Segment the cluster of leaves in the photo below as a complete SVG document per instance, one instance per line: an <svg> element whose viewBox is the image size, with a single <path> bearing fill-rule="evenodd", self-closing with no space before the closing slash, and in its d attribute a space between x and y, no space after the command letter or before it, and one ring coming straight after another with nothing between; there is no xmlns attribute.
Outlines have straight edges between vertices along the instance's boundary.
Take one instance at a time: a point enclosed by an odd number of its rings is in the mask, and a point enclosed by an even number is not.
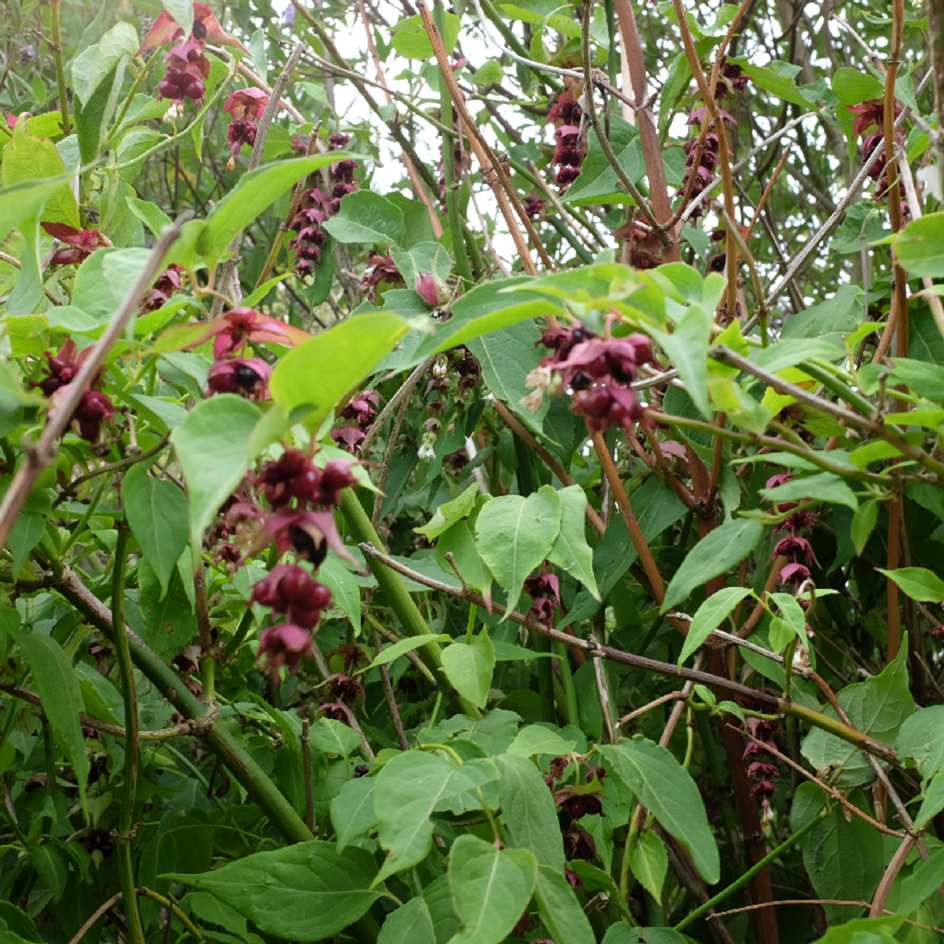
<svg viewBox="0 0 944 944"><path fill-rule="evenodd" d="M386 944L679 944L686 941L932 942L944 932L944 655L944 324L941 120L944 66L916 11L834 2L824 14L786 5L703 8L538 0L444 4L231 4L11 0L0 34L0 492L0 943L374 940Z"/></svg>

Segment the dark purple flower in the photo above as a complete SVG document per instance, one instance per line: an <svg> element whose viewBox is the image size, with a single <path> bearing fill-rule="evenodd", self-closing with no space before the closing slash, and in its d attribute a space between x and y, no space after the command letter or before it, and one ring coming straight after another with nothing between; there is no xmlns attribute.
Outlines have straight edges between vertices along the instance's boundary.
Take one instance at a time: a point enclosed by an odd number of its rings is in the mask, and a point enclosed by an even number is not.
<svg viewBox="0 0 944 944"><path fill-rule="evenodd" d="M269 670L274 676L284 665L294 671L303 658L313 658L314 653L310 632L296 625L287 623L264 630L261 635L258 653L259 658L265 658Z"/></svg>
<svg viewBox="0 0 944 944"><path fill-rule="evenodd" d="M248 359L230 359L215 362L210 368L208 375L208 388L213 393L233 393L255 400L264 400L268 398L268 382L272 369L268 363L258 357Z"/></svg>
<svg viewBox="0 0 944 944"><path fill-rule="evenodd" d="M322 611L330 605L331 594L327 587L316 580L299 565L279 564L269 574L253 586L251 601L270 607L278 613L285 613L290 623L310 630L317 625Z"/></svg>

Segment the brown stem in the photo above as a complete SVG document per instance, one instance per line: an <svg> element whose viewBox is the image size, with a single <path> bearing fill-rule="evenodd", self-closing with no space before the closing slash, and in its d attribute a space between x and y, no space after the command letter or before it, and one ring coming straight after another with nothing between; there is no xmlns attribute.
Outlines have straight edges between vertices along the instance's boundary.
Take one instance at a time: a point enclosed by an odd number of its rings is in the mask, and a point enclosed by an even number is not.
<svg viewBox="0 0 944 944"><path fill-rule="evenodd" d="M897 584L890 578L886 578L887 605L886 656L888 661L893 660L897 654L901 643L900 592ZM899 564L902 511L901 497L897 496L889 503L887 539L887 570L896 570Z"/></svg>
<svg viewBox="0 0 944 944"><path fill-rule="evenodd" d="M409 743L406 736L402 720L391 681L388 665L381 665L380 671L385 698L394 724L401 750L405 751L409 749Z"/></svg>
<svg viewBox="0 0 944 944"><path fill-rule="evenodd" d="M886 901L894 883L919 837L913 834L908 834L901 842L885 870L873 896L869 911L869 916L874 917L884 913Z"/></svg>

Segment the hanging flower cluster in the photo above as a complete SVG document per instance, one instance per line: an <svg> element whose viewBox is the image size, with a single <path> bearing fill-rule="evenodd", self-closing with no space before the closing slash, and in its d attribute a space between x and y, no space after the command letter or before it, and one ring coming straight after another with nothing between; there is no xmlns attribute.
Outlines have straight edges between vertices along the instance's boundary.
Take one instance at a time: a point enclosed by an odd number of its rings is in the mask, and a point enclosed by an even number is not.
<svg viewBox="0 0 944 944"><path fill-rule="evenodd" d="M325 609L331 604L331 592L299 563L305 560L315 572L330 548L347 557L333 516L342 490L355 483L349 462L331 460L321 469L315 466L310 457L298 450L286 449L278 459L265 463L254 483L268 505L267 511L256 505L253 515L260 523L254 548L270 542L279 556L291 551L297 563L280 563L253 586L250 601L268 607L285 621L268 628L260 635L259 658L265 658L269 672L275 676L284 665L295 670L302 659L313 655L312 635Z"/></svg>
<svg viewBox="0 0 944 944"><path fill-rule="evenodd" d="M288 226L297 233L290 244L296 254L295 272L301 277L307 277L314 273L320 260L322 246L327 238L321 224L338 212L342 198L357 189L354 177L356 163L348 158L330 165L329 178L332 186L329 193L325 193L319 186L313 185L304 192L298 207ZM350 136L340 133L335 133L329 136L330 150L342 150L349 142Z"/></svg>
<svg viewBox="0 0 944 944"><path fill-rule="evenodd" d="M876 181L875 199L885 198L890 184L885 150L884 129L884 101L880 99L873 99L848 107L849 111L855 115L852 132L854 137L861 137L862 158L863 162L867 161L877 149L881 153L869 172L869 176ZM896 125L894 132L894 146L896 150L902 146L905 140L903 131ZM895 117L901 114L902 108L901 104L895 101ZM902 212L908 214L907 204L902 204Z"/></svg>
<svg viewBox="0 0 944 944"><path fill-rule="evenodd" d="M559 327L548 329L541 336L540 343L555 352L543 360L540 367L530 373L526 383L534 392L526 398L526 405L533 409L537 407L545 389L551 386L563 386L570 393L572 412L585 418L591 432L604 432L615 425L629 432L644 411L630 386L638 367L653 362L651 342L645 335L634 334L621 338L601 338L577 322L568 328Z"/></svg>
<svg viewBox="0 0 944 944"><path fill-rule="evenodd" d="M551 163L557 167L555 180L562 194L579 175L581 166L587 151L581 140L581 129L582 109L571 90L565 89L553 102L548 113L548 120L555 128L555 147Z"/></svg>
<svg viewBox="0 0 944 944"><path fill-rule="evenodd" d="M404 280L395 262L389 254L372 253L367 260L367 269L361 280L361 284L371 302L376 305L380 303L382 294L390 288L405 285Z"/></svg>
<svg viewBox="0 0 944 944"><path fill-rule="evenodd" d="M432 461L436 454L435 448L439 433L450 421L446 414L447 404L452 403L461 411L467 394L476 388L480 382L481 368L475 356L464 346L460 346L437 358L433 365L430 378L422 395L422 402L427 418L423 424L423 432L417 454L422 461ZM455 468L460 466L461 460L452 459L451 465Z"/></svg>
<svg viewBox="0 0 944 944"><path fill-rule="evenodd" d="M605 773L602 767L587 765L584 771L574 758L563 756L553 759L545 781L552 792L564 841L567 860L580 859L591 862L596 856L596 844L591 834L578 823L584 816L598 816L604 812L600 792ZM576 886L580 881L572 870L567 870L567 877L571 884Z"/></svg>
<svg viewBox="0 0 944 944"><path fill-rule="evenodd" d="M686 145L686 172L679 191L688 203L699 196L713 181L721 144L717 129L709 129L702 138L699 131L708 113L706 106L702 105L691 110L688 121L693 128L693 133ZM726 62L722 67L714 97L718 103L743 92L750 79L738 65ZM737 123L730 113L719 107L719 117L732 126ZM704 210L703 203L690 215L694 221Z"/></svg>
<svg viewBox="0 0 944 944"><path fill-rule="evenodd" d="M175 292L181 288L184 274L184 270L176 264L171 264L157 279L152 288L140 306L142 312L156 311L168 302Z"/></svg>
<svg viewBox="0 0 944 944"><path fill-rule="evenodd" d="M91 346L79 353L74 340L68 339L57 354L45 353L49 374L40 381L34 383L51 402L53 411L57 406L57 401L61 400L61 391L72 382L91 352ZM102 424L114 414L114 406L106 394L95 388L100 383L102 371L100 369L93 379L89 389L85 391L70 420L74 424L79 435L90 443L98 443Z"/></svg>
<svg viewBox="0 0 944 944"><path fill-rule="evenodd" d="M244 88L230 94L223 105L223 111L231 115L231 120L227 130L227 138L231 152L230 165L234 161L236 156L244 145L253 146L255 142L258 122L261 118L268 104L268 95L259 88Z"/></svg>
<svg viewBox="0 0 944 944"><path fill-rule="evenodd" d="M778 767L771 762L770 756L765 749L764 743L776 749L776 745L773 739L774 727L773 723L765 719L749 718L745 721L748 732L757 740L748 742L743 751L743 758L747 763L747 776L752 781L751 794L760 800L765 809L769 807L770 799L776 791L775 781L779 775Z"/></svg>
<svg viewBox="0 0 944 944"><path fill-rule="evenodd" d="M194 15L191 35L185 38L184 31L174 18L166 10L158 16L138 50L138 56L148 51L172 43L172 47L165 57L167 68L158 89L161 98L182 101L186 98L196 101L201 100L205 92L205 80L209 74L210 64L205 54L206 41L237 46L242 46L238 41L223 30L209 5L197 2L193 4Z"/></svg>
<svg viewBox="0 0 944 944"><path fill-rule="evenodd" d="M113 244L104 234L94 229L81 230L62 223L43 222L42 227L47 233L64 244L67 248L58 249L50 259L50 265L56 266L61 265L80 264L98 248L109 247Z"/></svg>
<svg viewBox="0 0 944 944"><path fill-rule="evenodd" d="M553 626L555 612L561 605L559 578L551 572L543 572L528 577L524 583L524 589L533 598L528 614L540 623L549 626Z"/></svg>
<svg viewBox="0 0 944 944"><path fill-rule="evenodd" d="M365 437L375 418L380 400L380 396L376 390L365 390L352 397L341 412L341 418L349 422L345 425L333 429L331 433L332 438L337 444L346 448L352 452L356 452Z"/></svg>
<svg viewBox="0 0 944 944"><path fill-rule="evenodd" d="M814 512L807 510L795 510L797 503L782 503L775 506L777 512L783 514L793 512L777 526L776 530L786 535L774 546L772 557L784 556L787 561L780 573L780 584L798 587L808 585L811 580L810 565L819 565L812 547L807 537L801 536L800 532L811 530L816 524L818 519ZM791 473L780 473L769 478L766 483L766 489L774 488L789 482L792 478Z"/></svg>

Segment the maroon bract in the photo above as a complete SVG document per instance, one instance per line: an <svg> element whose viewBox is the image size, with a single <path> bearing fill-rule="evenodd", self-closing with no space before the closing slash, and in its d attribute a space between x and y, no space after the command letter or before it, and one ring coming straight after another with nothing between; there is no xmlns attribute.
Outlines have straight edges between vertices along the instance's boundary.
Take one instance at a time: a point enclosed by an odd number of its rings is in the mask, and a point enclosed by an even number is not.
<svg viewBox="0 0 944 944"><path fill-rule="evenodd" d="M279 564L267 576L252 587L251 602L271 607L276 613L285 613L290 623L312 630L319 621L322 611L331 604L331 594L328 588L316 580L299 565Z"/></svg>
<svg viewBox="0 0 944 944"><path fill-rule="evenodd" d="M564 124L557 128L555 132L555 148L551 162L559 167L554 179L563 193L579 175L581 166L586 152L581 140L580 128L575 125Z"/></svg>
<svg viewBox="0 0 944 944"><path fill-rule="evenodd" d="M368 268L361 280L361 284L367 291L368 296L374 304L379 304L381 295L390 288L404 285L404 280L391 256L377 253L372 253L368 259Z"/></svg>
<svg viewBox="0 0 944 944"><path fill-rule="evenodd" d="M113 244L105 235L94 229L82 230L61 223L43 222L42 226L45 231L69 247L57 250L50 259L50 265L60 265L79 264L96 250L105 247L109 247Z"/></svg>
<svg viewBox="0 0 944 944"><path fill-rule="evenodd" d="M268 400L268 381L273 369L267 362L259 358L242 359L234 358L215 362L208 371L208 388L213 393L232 393L255 400Z"/></svg>
<svg viewBox="0 0 944 944"><path fill-rule="evenodd" d="M296 670L302 659L315 657L310 633L301 627L288 623L266 629L261 633L258 654L259 659L265 659L270 673L276 675L283 666L287 666L290 670Z"/></svg>
<svg viewBox="0 0 944 944"><path fill-rule="evenodd" d="M95 443L99 440L102 423L110 418L114 412L114 407L109 397L100 391L94 390L88 390L83 395L71 419L76 423L80 435L89 442Z"/></svg>
<svg viewBox="0 0 944 944"><path fill-rule="evenodd" d="M571 91L566 89L559 94L550 107L547 118L549 122L556 126L567 125L579 125L582 117L582 109Z"/></svg>
<svg viewBox="0 0 944 944"><path fill-rule="evenodd" d="M254 309L241 307L234 309L210 322L206 332L199 338L188 346L193 347L198 346L210 337L214 337L214 358L218 360L234 354L250 342L278 344L293 347L311 338L307 332L274 318L262 314Z"/></svg>
<svg viewBox="0 0 944 944"><path fill-rule="evenodd" d="M414 288L416 292L422 299L425 303L431 307L437 307L443 303L447 297L445 292L433 274L429 273L422 273L417 276Z"/></svg>
<svg viewBox="0 0 944 944"><path fill-rule="evenodd" d="M290 510L271 515L263 525L262 536L267 543L272 542L280 554L291 551L299 557L317 565L323 561L328 549L348 560L352 560L340 537L332 511Z"/></svg>
<svg viewBox="0 0 944 944"><path fill-rule="evenodd" d="M184 272L182 268L175 264L171 264L157 280L141 306L141 311L155 311L167 303L173 294L181 288Z"/></svg>
<svg viewBox="0 0 944 944"><path fill-rule="evenodd" d="M320 496L320 482L321 474L309 457L300 451L293 449L286 449L279 458L266 464L262 469L258 477L258 483L272 508L282 508L294 499L315 502Z"/></svg>
<svg viewBox="0 0 944 944"><path fill-rule="evenodd" d="M46 397L51 397L55 391L72 382L87 354L86 350L79 354L75 343L71 338L63 344L58 353L54 355L48 352L44 355L47 361L49 374L44 380L32 384L41 390Z"/></svg>
<svg viewBox="0 0 944 944"><path fill-rule="evenodd" d="M559 578L554 573L541 573L527 578L524 583L524 589L531 596L533 601L528 613L538 621L546 625L553 625L555 612L560 606Z"/></svg>
<svg viewBox="0 0 944 944"><path fill-rule="evenodd" d="M231 158L235 158L243 145L253 146L255 142L258 122L265 110L268 102L268 95L259 88L245 88L232 93L225 102L223 110L231 115L231 121L227 131L227 140L230 146Z"/></svg>

